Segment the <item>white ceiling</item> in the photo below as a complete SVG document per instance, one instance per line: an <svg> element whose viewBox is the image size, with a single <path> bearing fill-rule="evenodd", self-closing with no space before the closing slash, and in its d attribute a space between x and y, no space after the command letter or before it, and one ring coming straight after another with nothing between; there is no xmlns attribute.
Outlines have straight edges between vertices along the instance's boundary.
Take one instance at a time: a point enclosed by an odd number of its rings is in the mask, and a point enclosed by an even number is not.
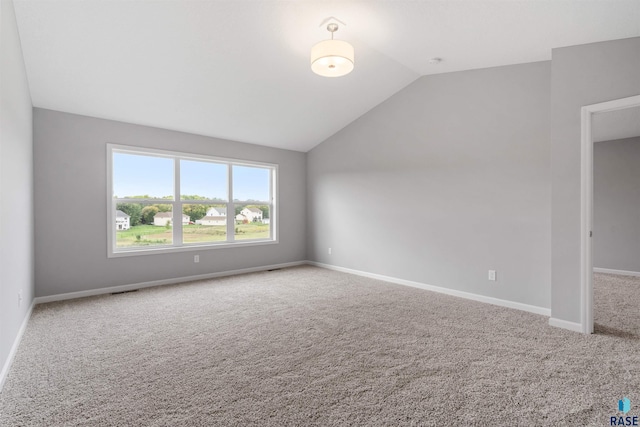
<svg viewBox="0 0 640 427"><path fill-rule="evenodd" d="M551 48L640 36L640 0L548 0L388 1L164 0L14 0L33 104L38 107L301 151L309 150L422 75L552 59ZM355 45L356 69L345 77L329 79L313 75L308 62L311 45L329 37L321 22L332 15L348 24L335 34ZM428 64L432 57L444 58L439 65Z"/></svg>

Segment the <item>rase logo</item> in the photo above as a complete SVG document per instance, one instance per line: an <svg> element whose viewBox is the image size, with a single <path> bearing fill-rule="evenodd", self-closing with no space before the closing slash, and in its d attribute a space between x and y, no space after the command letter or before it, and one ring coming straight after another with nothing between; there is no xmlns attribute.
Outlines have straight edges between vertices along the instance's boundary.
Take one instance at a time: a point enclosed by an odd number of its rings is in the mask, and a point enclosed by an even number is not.
<svg viewBox="0 0 640 427"><path fill-rule="evenodd" d="M638 426L638 416L626 416L626 414L631 410L631 404L630 400L626 397L618 401L618 411L622 412L625 416L610 416L610 426Z"/></svg>

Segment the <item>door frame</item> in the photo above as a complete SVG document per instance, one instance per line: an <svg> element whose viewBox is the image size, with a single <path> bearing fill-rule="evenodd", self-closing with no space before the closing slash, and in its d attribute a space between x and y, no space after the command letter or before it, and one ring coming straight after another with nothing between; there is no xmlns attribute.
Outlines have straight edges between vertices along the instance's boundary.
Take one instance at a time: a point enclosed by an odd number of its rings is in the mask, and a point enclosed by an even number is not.
<svg viewBox="0 0 640 427"><path fill-rule="evenodd" d="M592 123L594 115L618 110L640 106L640 95L584 106L581 109L581 233L580 253L581 275L580 279L581 287L581 324L582 332L590 335L594 331L593 310L593 245L592 241L593 219L593 158L594 144L592 134Z"/></svg>

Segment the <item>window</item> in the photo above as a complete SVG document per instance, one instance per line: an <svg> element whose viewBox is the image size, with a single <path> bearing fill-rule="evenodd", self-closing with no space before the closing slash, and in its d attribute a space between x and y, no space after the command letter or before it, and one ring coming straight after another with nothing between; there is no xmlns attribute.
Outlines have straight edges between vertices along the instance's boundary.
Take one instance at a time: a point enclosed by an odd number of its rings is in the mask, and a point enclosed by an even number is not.
<svg viewBox="0 0 640 427"><path fill-rule="evenodd" d="M108 144L108 209L109 256L117 256L154 253L170 251L271 243L277 242L276 233L276 219L275 189L277 165L235 160L199 155L123 146Z"/></svg>

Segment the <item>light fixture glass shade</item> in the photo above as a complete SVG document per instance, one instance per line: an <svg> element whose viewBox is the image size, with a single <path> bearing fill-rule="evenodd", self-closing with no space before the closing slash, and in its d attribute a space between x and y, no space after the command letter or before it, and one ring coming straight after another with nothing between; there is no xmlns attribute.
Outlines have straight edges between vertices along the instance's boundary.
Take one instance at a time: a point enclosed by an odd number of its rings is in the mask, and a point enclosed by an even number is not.
<svg viewBox="0 0 640 427"><path fill-rule="evenodd" d="M311 65L312 71L319 75L327 77L336 77L343 76L351 72L354 68L354 47L346 41L333 39L320 42L313 46L311 50Z"/></svg>

